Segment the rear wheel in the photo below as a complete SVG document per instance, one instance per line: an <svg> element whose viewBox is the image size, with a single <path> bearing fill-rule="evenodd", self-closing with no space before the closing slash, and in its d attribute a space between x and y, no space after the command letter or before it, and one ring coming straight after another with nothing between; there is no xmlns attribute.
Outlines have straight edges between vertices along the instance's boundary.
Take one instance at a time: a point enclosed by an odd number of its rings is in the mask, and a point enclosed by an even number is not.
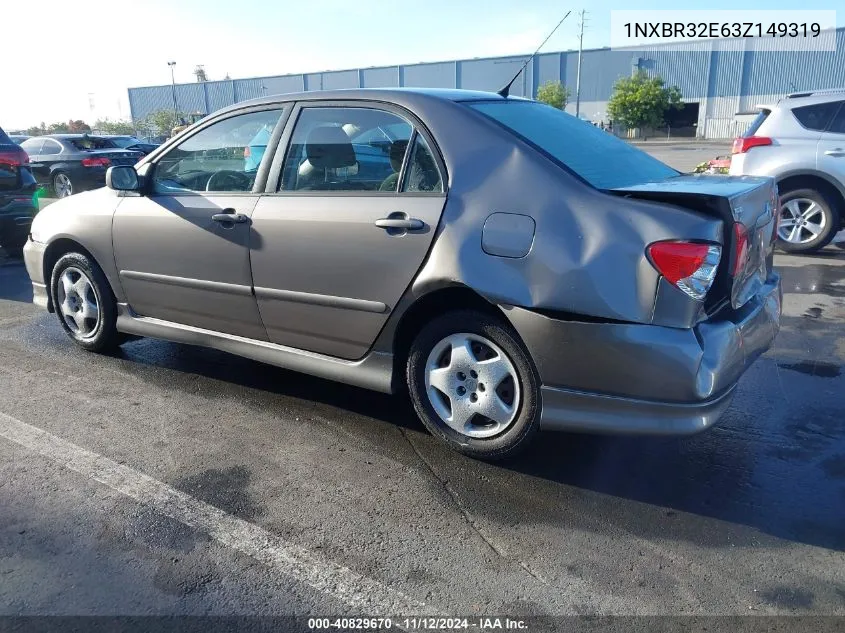
<svg viewBox="0 0 845 633"><path fill-rule="evenodd" d="M104 274L98 265L82 253L70 253L61 257L54 266L51 278L52 301L61 325L70 338L83 349L96 352L110 351L118 346L121 340L120 336L116 329L116 303Z"/></svg>
<svg viewBox="0 0 845 633"><path fill-rule="evenodd" d="M539 426L540 409L539 381L529 354L513 330L502 320L474 311L460 311L444 315L424 327L411 346L406 369L409 393L417 414L430 432L458 451L474 457L491 460L513 455L526 446Z"/></svg>
<svg viewBox="0 0 845 633"><path fill-rule="evenodd" d="M829 244L839 229L839 216L835 207L818 191L811 189L798 189L785 192L780 198L781 212L778 229L778 244L784 251L796 253L807 253L817 251Z"/></svg>
<svg viewBox="0 0 845 633"><path fill-rule="evenodd" d="M74 187L69 175L64 172L58 171L53 176L53 188L57 198L61 198L71 196L74 192Z"/></svg>

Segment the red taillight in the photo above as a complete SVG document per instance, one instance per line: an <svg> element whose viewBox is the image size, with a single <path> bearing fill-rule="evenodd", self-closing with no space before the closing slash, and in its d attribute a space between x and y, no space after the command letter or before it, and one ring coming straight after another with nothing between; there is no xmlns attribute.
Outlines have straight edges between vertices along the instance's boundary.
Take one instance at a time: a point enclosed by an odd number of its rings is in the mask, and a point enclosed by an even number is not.
<svg viewBox="0 0 845 633"><path fill-rule="evenodd" d="M747 229L742 223L736 223L734 226L735 249L734 253L735 257L732 272L733 277L737 277L745 267L747 263L749 247Z"/></svg>
<svg viewBox="0 0 845 633"><path fill-rule="evenodd" d="M772 139L768 137L763 137L751 136L749 137L739 137L734 140L732 148L732 154L744 153L754 147L772 145Z"/></svg>
<svg viewBox="0 0 845 633"><path fill-rule="evenodd" d="M245 158L249 158L251 154L251 151L249 146L245 146L243 152L243 157Z"/></svg>
<svg viewBox="0 0 845 633"><path fill-rule="evenodd" d="M721 247L717 245L678 241L665 241L654 243L648 246L647 251L650 260L659 273L667 280L691 297L697 300L702 300L714 281L721 254Z"/></svg>
<svg viewBox="0 0 845 633"><path fill-rule="evenodd" d="M12 166L19 166L29 164L29 158L26 152L23 149L11 152L0 152L0 163Z"/></svg>
<svg viewBox="0 0 845 633"><path fill-rule="evenodd" d="M108 167L110 164L110 160L107 158L96 157L98 158L82 158L81 164L85 167Z"/></svg>

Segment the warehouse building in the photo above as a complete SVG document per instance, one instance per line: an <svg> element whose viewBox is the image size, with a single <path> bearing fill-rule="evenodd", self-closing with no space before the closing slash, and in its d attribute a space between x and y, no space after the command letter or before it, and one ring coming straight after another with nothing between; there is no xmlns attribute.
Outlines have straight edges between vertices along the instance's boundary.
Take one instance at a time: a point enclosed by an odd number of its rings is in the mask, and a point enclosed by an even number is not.
<svg viewBox="0 0 845 633"><path fill-rule="evenodd" d="M673 113L670 122L671 134L715 139L730 138L743 131L756 104L774 102L788 93L845 88L845 27L835 31L836 50L775 51L772 40L730 39L682 44L668 44L636 49L595 49L582 51L580 116L596 123L608 120L607 105L615 81L640 69L651 75L658 75L681 89L685 105L683 110ZM175 85L175 95L179 111L209 113L231 104L265 95L325 89L391 87L397 86L455 88L495 91L503 86L531 55L521 55L283 75ZM512 86L511 95L535 97L540 84L550 80L559 80L571 90L572 96L566 110L573 113L579 51L545 52L535 57ZM173 109L173 87L169 84L161 86L129 88L129 98L133 120L138 121L155 111Z"/></svg>

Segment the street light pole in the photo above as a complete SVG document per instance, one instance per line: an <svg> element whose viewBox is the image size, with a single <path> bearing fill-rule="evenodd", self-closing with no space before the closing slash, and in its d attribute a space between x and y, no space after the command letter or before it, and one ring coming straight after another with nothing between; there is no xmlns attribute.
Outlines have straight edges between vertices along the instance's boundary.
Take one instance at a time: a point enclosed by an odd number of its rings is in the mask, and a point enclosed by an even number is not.
<svg viewBox="0 0 845 633"><path fill-rule="evenodd" d="M175 60L174 61L167 62L169 67L171 71L172 85L172 92L174 111L174 125L179 125L178 116L178 109L176 93L174 68L176 64Z"/></svg>

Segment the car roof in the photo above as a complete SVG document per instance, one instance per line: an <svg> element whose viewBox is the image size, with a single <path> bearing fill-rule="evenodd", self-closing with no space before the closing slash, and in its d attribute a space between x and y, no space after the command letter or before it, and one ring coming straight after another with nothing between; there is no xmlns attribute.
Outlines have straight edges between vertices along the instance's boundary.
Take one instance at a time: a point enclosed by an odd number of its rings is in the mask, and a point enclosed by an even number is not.
<svg viewBox="0 0 845 633"><path fill-rule="evenodd" d="M237 103L218 112L227 112L249 106L278 103L284 101L301 101L362 100L382 101L406 104L432 99L457 102L472 101L497 100L501 101L510 100L527 101L521 97L504 97L494 92L441 88L426 88L405 87L401 88L364 88L311 91L271 95Z"/></svg>
<svg viewBox="0 0 845 633"><path fill-rule="evenodd" d="M839 90L819 91L815 92L793 93L778 101L775 106L757 106L771 109L778 107L791 108L807 105L811 105L845 100L845 88Z"/></svg>

